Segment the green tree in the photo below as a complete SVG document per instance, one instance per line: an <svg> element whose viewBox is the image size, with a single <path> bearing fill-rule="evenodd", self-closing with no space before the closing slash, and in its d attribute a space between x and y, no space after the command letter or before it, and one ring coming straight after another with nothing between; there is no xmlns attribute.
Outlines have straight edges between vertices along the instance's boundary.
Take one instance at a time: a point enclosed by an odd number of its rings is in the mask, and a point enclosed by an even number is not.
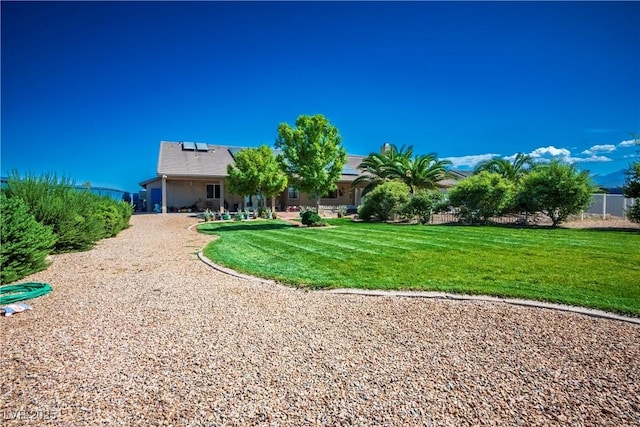
<svg viewBox="0 0 640 427"><path fill-rule="evenodd" d="M313 116L302 115L297 118L295 129L285 123L281 123L278 128L278 136L274 146L283 152L277 156L279 161L288 178L299 190L308 194L314 199L318 211L321 197L336 189L336 182L340 179L347 157L338 129L334 126L321 113Z"/></svg>
<svg viewBox="0 0 640 427"><path fill-rule="evenodd" d="M262 145L257 148L248 148L240 150L234 157L234 163L227 166L228 177L227 182L228 187L231 192L242 195L250 195L255 194L263 196L262 199L275 197L283 191L287 185L287 179L270 147Z"/></svg>
<svg viewBox="0 0 640 427"><path fill-rule="evenodd" d="M488 221L489 217L502 215L511 209L515 194L515 184L497 173L485 171L481 171L459 182L452 188L448 191L449 201L451 206L459 208L461 217L469 221L474 222L479 220Z"/></svg>
<svg viewBox="0 0 640 427"><path fill-rule="evenodd" d="M627 217L634 222L640 222L640 161L634 161L625 172L626 177L623 189L625 197L636 199L635 203L627 210ZM640 147L640 137L636 134L632 134L635 144ZM640 154L640 149L637 153Z"/></svg>
<svg viewBox="0 0 640 427"><path fill-rule="evenodd" d="M595 187L587 171L577 171L574 165L554 161L548 164L539 165L532 171L523 177L522 186L518 195L518 205L524 207L528 213L541 212L547 215L551 219L554 228L570 215L574 215L585 209L590 205Z"/></svg>
<svg viewBox="0 0 640 427"><path fill-rule="evenodd" d="M363 183L368 183L363 192L364 196L379 184L391 180L400 180L409 186L412 195L419 189L436 189L438 182L446 177L448 173L447 168L452 162L438 159L435 153L413 156L413 146L403 146L399 149L391 143L380 153L371 153L358 167L364 173L352 183L353 187Z"/></svg>
<svg viewBox="0 0 640 427"><path fill-rule="evenodd" d="M405 145L399 149L393 144L385 144L382 152L372 152L362 161L358 167L363 172L360 176L354 180L351 186L355 187L362 184L366 184L362 194L365 195L375 188L376 186L393 178L393 173L392 169L394 164L401 158L412 158L413 148L411 145L405 151Z"/></svg>
<svg viewBox="0 0 640 427"><path fill-rule="evenodd" d="M519 182L524 174L525 174L533 168L534 164L532 157L522 153L517 153L512 162L506 159L500 158L494 158L481 163L475 168L474 173L485 171L497 173L503 177L513 182Z"/></svg>
<svg viewBox="0 0 640 427"><path fill-rule="evenodd" d="M375 217L382 221L386 221L403 212L410 198L409 187L404 183L397 181L388 181L377 186L365 197L364 202L360 208L359 213L360 218L367 221Z"/></svg>
<svg viewBox="0 0 640 427"><path fill-rule="evenodd" d="M409 186L412 196L418 189L434 189L438 188L438 182L446 177L448 172L447 167L452 163L447 160L439 160L436 153L431 153L424 155L417 155L412 158L406 156L400 157L391 165L390 172L390 177L400 180Z"/></svg>

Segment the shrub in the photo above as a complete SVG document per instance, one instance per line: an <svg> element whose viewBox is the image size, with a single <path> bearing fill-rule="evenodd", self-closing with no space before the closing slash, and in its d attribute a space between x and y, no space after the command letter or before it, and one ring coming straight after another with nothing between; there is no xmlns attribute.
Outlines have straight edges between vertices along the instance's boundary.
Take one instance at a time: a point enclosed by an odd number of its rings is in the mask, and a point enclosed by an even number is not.
<svg viewBox="0 0 640 427"><path fill-rule="evenodd" d="M457 183L454 187L449 190L448 195L451 206L460 208L460 216L464 219L473 223L482 220L486 222L490 217L500 215L510 210L513 205L515 193L515 187L513 183L494 172L481 171Z"/></svg>
<svg viewBox="0 0 640 427"><path fill-rule="evenodd" d="M444 199L444 195L437 191L420 190L413 196L410 199L403 209L404 214L410 217L417 217L421 224L428 224L432 213L441 210Z"/></svg>
<svg viewBox="0 0 640 427"><path fill-rule="evenodd" d="M640 201L636 201L634 205L633 205L627 209L627 217L630 221L638 223L640 223Z"/></svg>
<svg viewBox="0 0 640 427"><path fill-rule="evenodd" d="M126 201L116 202L116 206L119 208L121 215L121 226L119 231L128 228L130 224L130 220L133 213L134 206Z"/></svg>
<svg viewBox="0 0 640 427"><path fill-rule="evenodd" d="M128 227L132 211L132 207L129 203L122 201L116 201L106 196L99 196L91 194L85 194L88 199L96 199L91 203L95 210L94 215L97 215L100 223L102 224L103 232L101 237L111 237L115 236L122 230Z"/></svg>
<svg viewBox="0 0 640 427"><path fill-rule="evenodd" d="M368 221L375 217L382 221L388 220L401 213L408 201L410 196L410 189L406 184L396 181L388 181L377 186L367 194L363 204L360 209L359 213L359 217L366 221Z"/></svg>
<svg viewBox="0 0 640 427"><path fill-rule="evenodd" d="M0 235L1 239L0 250L0 283L5 284L18 280L30 274L47 268L46 257L55 245L56 238L50 227L45 226L37 222L33 215L29 213L29 209L26 203L20 198L8 198L3 191L0 195L0 224L1 230Z"/></svg>
<svg viewBox="0 0 640 427"><path fill-rule="evenodd" d="M636 198L636 203L627 210L627 216L630 221L640 223L640 161L633 163L625 173L626 177L624 188L625 197L632 198Z"/></svg>
<svg viewBox="0 0 640 427"><path fill-rule="evenodd" d="M541 212L550 217L555 227L570 215L574 215L587 208L591 202L593 193L595 189L590 177L586 171L578 172L574 165L566 164L555 161L548 164L540 165L524 177L521 190L518 195L518 205L523 206L528 213Z"/></svg>
<svg viewBox="0 0 640 427"><path fill-rule="evenodd" d="M107 204L100 204L97 214L101 221L103 225L104 232L103 233L103 237L111 237L116 235L120 231L121 219L120 213L116 206Z"/></svg>
<svg viewBox="0 0 640 427"><path fill-rule="evenodd" d="M112 200L104 196L99 196L87 190L80 191L74 188L72 181L65 178L59 179L54 175L49 174L38 177L30 174L21 179L17 172L13 172L8 178L5 192L8 198L21 198L27 205L29 210L38 222L51 227L57 237L54 252L63 252L88 249L103 237L115 235L128 225L131 214L131 206L125 202Z"/></svg>
<svg viewBox="0 0 640 427"><path fill-rule="evenodd" d="M79 191L71 189L50 201L57 214L53 224L43 224L51 225L58 238L56 245L56 252L80 251L89 249L99 240L106 236L105 222L98 212L97 196L87 191Z"/></svg>
<svg viewBox="0 0 640 427"><path fill-rule="evenodd" d="M319 214L312 210L306 210L300 212L301 220L302 224L312 227L315 227L324 225Z"/></svg>

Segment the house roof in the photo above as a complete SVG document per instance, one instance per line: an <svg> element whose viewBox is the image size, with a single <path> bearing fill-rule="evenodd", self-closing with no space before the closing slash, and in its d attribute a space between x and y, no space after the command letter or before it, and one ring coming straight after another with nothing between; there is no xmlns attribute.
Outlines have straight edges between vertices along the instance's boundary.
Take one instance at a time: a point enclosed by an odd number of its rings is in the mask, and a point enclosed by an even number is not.
<svg viewBox="0 0 640 427"><path fill-rule="evenodd" d="M162 141L160 147L157 170L157 176L166 175L172 177L213 177L218 178L227 176L227 166L234 163L234 155L244 147L217 145L199 143ZM353 181L361 172L356 168L366 156L354 155L348 155L348 160L343 169L342 181ZM152 182L158 178L152 178L140 184ZM193 149L197 145L207 149L201 150Z"/></svg>
<svg viewBox="0 0 640 427"><path fill-rule="evenodd" d="M234 147L207 144L203 144L207 151L191 149L190 145L195 143L172 142L162 141L160 145L160 150L158 160L157 172L158 176L165 175L175 177L223 177L227 176L227 165L232 164L234 162L230 149Z"/></svg>
<svg viewBox="0 0 640 427"><path fill-rule="evenodd" d="M234 163L234 155L240 150L246 147L207 144L205 143L161 141L157 167L157 176L140 183L143 188L148 184L157 180L163 175L174 178L222 178L227 177L227 166ZM359 164L368 156L362 155L348 155L341 177L341 182L352 182L362 173L358 168ZM455 177L440 182L446 186L451 186L459 179L465 178L469 174L462 171L450 171Z"/></svg>

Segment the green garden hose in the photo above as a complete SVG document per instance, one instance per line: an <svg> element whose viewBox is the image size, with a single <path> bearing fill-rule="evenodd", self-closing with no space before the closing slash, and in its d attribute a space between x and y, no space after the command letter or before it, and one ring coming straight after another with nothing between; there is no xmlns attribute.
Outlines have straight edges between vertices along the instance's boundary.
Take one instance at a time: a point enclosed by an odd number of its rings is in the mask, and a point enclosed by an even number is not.
<svg viewBox="0 0 640 427"><path fill-rule="evenodd" d="M4 286L0 287L0 304L8 304L16 302L35 298L49 293L53 290L50 285L46 283L32 282L28 282L15 285Z"/></svg>

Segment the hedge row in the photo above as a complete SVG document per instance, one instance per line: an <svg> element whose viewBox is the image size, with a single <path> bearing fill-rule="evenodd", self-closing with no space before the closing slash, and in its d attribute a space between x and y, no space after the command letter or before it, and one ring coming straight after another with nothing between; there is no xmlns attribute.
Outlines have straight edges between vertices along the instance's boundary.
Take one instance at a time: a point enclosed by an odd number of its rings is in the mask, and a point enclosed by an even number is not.
<svg viewBox="0 0 640 427"><path fill-rule="evenodd" d="M65 178L59 179L54 175L20 177L16 172L7 179L7 185L1 190L0 211L2 229L0 255L0 284L10 283L32 273L46 268L46 256L50 253L59 253L88 250L100 239L117 235L123 229L128 227L132 211L131 204L95 194L88 190L77 190L71 181Z"/></svg>

